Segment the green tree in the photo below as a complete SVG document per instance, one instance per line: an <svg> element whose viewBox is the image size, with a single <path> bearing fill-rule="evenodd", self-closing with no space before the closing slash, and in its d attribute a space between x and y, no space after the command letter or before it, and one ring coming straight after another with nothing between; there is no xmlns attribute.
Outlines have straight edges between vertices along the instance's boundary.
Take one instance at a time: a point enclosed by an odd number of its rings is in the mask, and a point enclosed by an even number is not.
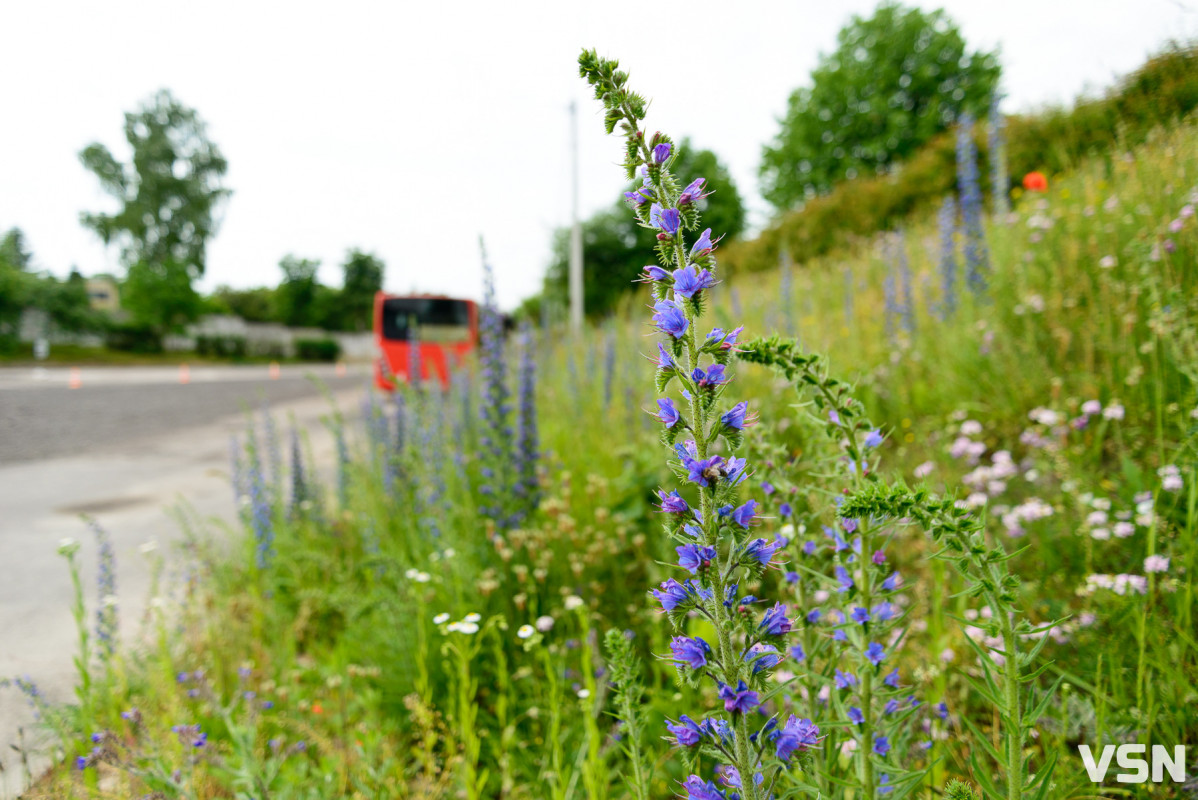
<svg viewBox="0 0 1198 800"><path fill-rule="evenodd" d="M85 333L101 331L104 326L102 315L91 308L84 277L74 268L66 280L60 280L48 273L28 276L27 291L25 300L28 307L39 309L46 313L51 324L60 331L72 333Z"/></svg>
<svg viewBox="0 0 1198 800"><path fill-rule="evenodd" d="M25 271L29 269L32 261L32 255L28 249L24 234L19 228L13 227L0 238L0 262L16 270Z"/></svg>
<svg viewBox="0 0 1198 800"><path fill-rule="evenodd" d="M97 177L103 190L118 200L119 208L114 214L85 212L81 216L81 224L95 232L106 245L117 244L121 249L121 259L128 271L122 301L136 322L162 333L193 318L203 306L191 283L205 272L207 243L219 228L218 211L230 192L221 185L228 166L216 145L207 138L205 124L194 110L179 103L167 90L162 90L135 112L125 114L124 135L133 153L129 164L120 163L103 144L92 143L79 154L83 165Z"/></svg>
<svg viewBox="0 0 1198 800"><path fill-rule="evenodd" d="M385 269L385 263L375 255L352 249L347 254L343 267L344 278L343 287L340 293L341 319L339 329L359 331L370 329L372 325L372 312L375 293L382 289Z"/></svg>
<svg viewBox="0 0 1198 800"><path fill-rule="evenodd" d="M25 272L31 261L31 256L25 247L22 232L16 228L8 230L0 240L0 352L8 352L17 347L21 314L28 303L30 278Z"/></svg>
<svg viewBox="0 0 1198 800"><path fill-rule="evenodd" d="M645 253L650 252L655 242L655 233L639 226L622 201L610 208L600 211L582 223L584 306L589 316L611 313L625 292L629 291L647 263ZM706 178L705 190L712 194L699 202L703 226L712 228L713 236L737 237L744 229L746 216L743 202L729 172L712 151L692 148L689 140L683 140L679 146L673 168L676 174L689 181L700 176ZM554 231L553 258L545 279L544 298L552 308L565 308L567 304L569 243L570 232L567 227Z"/></svg>
<svg viewBox="0 0 1198 800"><path fill-rule="evenodd" d="M283 280L275 291L278 320L287 325L297 327L313 326L319 324L321 320L316 319L316 300L320 286L317 280L317 271L320 265L320 260L302 259L289 254L282 259L279 265L283 273Z"/></svg>
<svg viewBox="0 0 1198 800"><path fill-rule="evenodd" d="M269 287L260 287L245 289L236 289L222 285L215 290L211 298L212 308L221 313L233 314L249 322L274 322L278 320L275 304L275 290Z"/></svg>
<svg viewBox="0 0 1198 800"><path fill-rule="evenodd" d="M838 34L838 47L831 55L821 55L810 86L793 91L776 140L765 147L760 171L764 197L782 212L816 195L826 193L838 182L861 175L882 173L908 157L938 133L948 128L963 110L983 117L1002 73L996 53L968 51L961 33L943 11L925 12L886 1L868 20L856 15Z"/></svg>

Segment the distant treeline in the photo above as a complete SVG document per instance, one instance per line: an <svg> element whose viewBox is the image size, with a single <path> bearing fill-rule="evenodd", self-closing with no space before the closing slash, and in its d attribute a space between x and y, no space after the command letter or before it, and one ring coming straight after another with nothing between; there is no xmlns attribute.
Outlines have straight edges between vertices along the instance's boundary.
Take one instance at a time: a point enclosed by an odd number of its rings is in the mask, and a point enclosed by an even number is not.
<svg viewBox="0 0 1198 800"><path fill-rule="evenodd" d="M1113 159L1119 150L1141 143L1152 129L1183 118L1198 107L1198 45L1173 43L1099 98L1080 99L1070 108L1053 108L1034 113L1006 116L1006 150L1012 187L1028 172L1039 171L1051 176L1069 169L1086 156L1102 153ZM796 262L816 257L902 223L911 214L928 210L956 187L954 136L949 132L933 139L913 157L885 176L859 178L839 184L830 193L810 199L802 208L786 214L753 240L733 242L721 249L721 266L730 272L776 269L783 245ZM988 157L984 125L975 129L982 161ZM992 187L983 183L986 197L992 196ZM983 165L984 181L993 173Z"/></svg>

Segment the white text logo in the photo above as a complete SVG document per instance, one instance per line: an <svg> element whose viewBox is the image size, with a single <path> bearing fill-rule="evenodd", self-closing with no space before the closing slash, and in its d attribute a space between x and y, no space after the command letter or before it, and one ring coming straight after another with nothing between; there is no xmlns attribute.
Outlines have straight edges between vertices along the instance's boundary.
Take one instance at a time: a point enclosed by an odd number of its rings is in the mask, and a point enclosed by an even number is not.
<svg viewBox="0 0 1198 800"><path fill-rule="evenodd" d="M1079 745L1079 751L1089 778L1097 784L1105 780L1113 755L1118 766L1124 771L1115 778L1118 783L1147 783L1150 774L1149 763L1145 758L1136 757L1146 753L1148 746L1141 744L1105 745L1097 762L1089 745ZM1171 757L1167 746L1153 745L1151 753L1151 782L1161 782L1166 771L1173 782L1182 782L1185 778L1185 747L1180 745L1174 747Z"/></svg>

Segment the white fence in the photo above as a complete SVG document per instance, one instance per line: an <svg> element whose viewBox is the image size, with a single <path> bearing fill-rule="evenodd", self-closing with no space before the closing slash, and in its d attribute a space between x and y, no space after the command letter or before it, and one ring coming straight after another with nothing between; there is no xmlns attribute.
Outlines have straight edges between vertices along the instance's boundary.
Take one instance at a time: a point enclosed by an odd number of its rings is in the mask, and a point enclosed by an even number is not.
<svg viewBox="0 0 1198 800"><path fill-rule="evenodd" d="M331 332L316 328L292 328L274 323L260 323L248 322L236 316L214 315L203 318L189 326L184 335L164 337L164 346L167 350L194 351L198 337L237 337L245 340L248 354L278 354L284 357L293 357L295 353L295 341L305 339L333 339L339 344L343 359L351 361L371 360L375 354L373 334L369 332L353 333Z"/></svg>

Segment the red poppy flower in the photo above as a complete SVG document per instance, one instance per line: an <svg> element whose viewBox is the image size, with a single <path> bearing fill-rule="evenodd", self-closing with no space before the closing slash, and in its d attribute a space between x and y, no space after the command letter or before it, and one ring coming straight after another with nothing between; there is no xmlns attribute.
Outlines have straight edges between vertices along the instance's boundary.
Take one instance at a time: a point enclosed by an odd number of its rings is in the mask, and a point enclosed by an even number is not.
<svg viewBox="0 0 1198 800"><path fill-rule="evenodd" d="M1027 174L1023 179L1023 186L1027 191L1038 192L1046 192L1048 188L1047 178L1042 172L1034 171Z"/></svg>

